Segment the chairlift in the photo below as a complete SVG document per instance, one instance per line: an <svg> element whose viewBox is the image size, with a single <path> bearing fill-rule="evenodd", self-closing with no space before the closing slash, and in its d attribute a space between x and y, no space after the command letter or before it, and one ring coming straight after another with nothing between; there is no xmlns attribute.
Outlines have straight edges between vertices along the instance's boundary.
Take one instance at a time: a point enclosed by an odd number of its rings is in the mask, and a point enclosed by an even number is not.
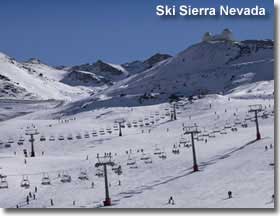
<svg viewBox="0 0 280 216"><path fill-rule="evenodd" d="M241 125L241 120L238 118L236 118L234 122L235 125Z"/></svg>
<svg viewBox="0 0 280 216"><path fill-rule="evenodd" d="M92 136L94 137L98 136L97 132L94 130L92 132Z"/></svg>
<svg viewBox="0 0 280 216"><path fill-rule="evenodd" d="M168 157L167 156L165 152L161 152L161 154L159 156L160 159L164 160Z"/></svg>
<svg viewBox="0 0 280 216"><path fill-rule="evenodd" d="M144 152L140 158L140 160L144 160L143 161L151 159L150 158L150 156L145 153Z"/></svg>
<svg viewBox="0 0 280 216"><path fill-rule="evenodd" d="M147 164L151 164L152 162L152 160L150 156L148 159L144 160L144 163Z"/></svg>
<svg viewBox="0 0 280 216"><path fill-rule="evenodd" d="M67 140L73 140L73 138L72 134L70 134L67 136Z"/></svg>
<svg viewBox="0 0 280 216"><path fill-rule="evenodd" d="M105 176L104 175L104 173L102 169L100 168L98 168L96 172L96 176L101 177Z"/></svg>
<svg viewBox="0 0 280 216"><path fill-rule="evenodd" d="M40 138L41 143L42 141L46 141L45 135L44 137L43 134Z"/></svg>
<svg viewBox="0 0 280 216"><path fill-rule="evenodd" d="M22 181L21 180L20 186L26 189L28 189L30 186L30 181L28 180L28 176L23 176Z"/></svg>
<svg viewBox="0 0 280 216"><path fill-rule="evenodd" d="M11 146L11 144L9 143L5 143L4 147L6 148L10 148Z"/></svg>
<svg viewBox="0 0 280 216"><path fill-rule="evenodd" d="M119 127L116 123L113 127L114 130L117 131L119 130Z"/></svg>
<svg viewBox="0 0 280 216"><path fill-rule="evenodd" d="M222 130L221 129L220 134L224 135L228 133L227 132L226 130Z"/></svg>
<svg viewBox="0 0 280 216"><path fill-rule="evenodd" d="M156 147L155 147L154 151L154 155L160 155L162 151L161 150L160 148Z"/></svg>
<svg viewBox="0 0 280 216"><path fill-rule="evenodd" d="M113 171L118 175L121 175L122 173L122 169L120 164L117 169Z"/></svg>
<svg viewBox="0 0 280 216"><path fill-rule="evenodd" d="M63 183L70 183L72 179L70 175L66 172L64 172L63 171L62 176L60 181Z"/></svg>
<svg viewBox="0 0 280 216"><path fill-rule="evenodd" d="M86 139L90 137L88 132L87 131L84 135L84 139L85 137Z"/></svg>
<svg viewBox="0 0 280 216"><path fill-rule="evenodd" d="M87 173L85 170L81 170L79 176L77 177L81 180L89 180Z"/></svg>
<svg viewBox="0 0 280 216"><path fill-rule="evenodd" d="M105 135L105 133L104 129L100 129L99 131L100 135Z"/></svg>
<svg viewBox="0 0 280 216"><path fill-rule="evenodd" d="M130 155L127 161L127 165L130 166L128 167L133 169L138 168L137 163L136 165L136 160L132 158L131 159Z"/></svg>
<svg viewBox="0 0 280 216"><path fill-rule="evenodd" d="M42 185L50 185L51 183L51 181L49 175L47 173L43 173L42 179L41 182Z"/></svg>
<svg viewBox="0 0 280 216"><path fill-rule="evenodd" d="M180 152L179 148L175 145L173 145L172 153L175 154L179 154Z"/></svg>
<svg viewBox="0 0 280 216"><path fill-rule="evenodd" d="M55 137L54 136L50 136L49 141L55 141Z"/></svg>
<svg viewBox="0 0 280 216"><path fill-rule="evenodd" d="M81 134L77 134L76 137L76 139L82 139L82 138Z"/></svg>
<svg viewBox="0 0 280 216"><path fill-rule="evenodd" d="M0 189L7 189L8 187L8 185L7 176L5 175L0 174Z"/></svg>
<svg viewBox="0 0 280 216"><path fill-rule="evenodd" d="M18 140L17 144L19 145L23 145L24 143L24 141L20 140Z"/></svg>
<svg viewBox="0 0 280 216"><path fill-rule="evenodd" d="M216 136L214 132L214 131L210 133L209 134L209 138L215 138Z"/></svg>
<svg viewBox="0 0 280 216"><path fill-rule="evenodd" d="M59 142L60 141L64 140L64 136L60 135L58 138Z"/></svg>

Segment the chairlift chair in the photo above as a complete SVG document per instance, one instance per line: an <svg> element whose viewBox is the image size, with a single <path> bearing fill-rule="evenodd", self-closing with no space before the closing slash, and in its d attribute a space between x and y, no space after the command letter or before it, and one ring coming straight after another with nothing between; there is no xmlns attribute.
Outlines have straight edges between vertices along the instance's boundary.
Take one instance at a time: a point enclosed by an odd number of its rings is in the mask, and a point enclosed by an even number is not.
<svg viewBox="0 0 280 216"><path fill-rule="evenodd" d="M11 146L11 144L9 143L5 143L4 147L6 148L10 148Z"/></svg>
<svg viewBox="0 0 280 216"><path fill-rule="evenodd" d="M96 171L96 176L101 177L105 176L104 175L104 173L102 169L100 168L99 167Z"/></svg>
<svg viewBox="0 0 280 216"><path fill-rule="evenodd" d="M64 183L70 183L72 179L70 175L66 172L63 172L61 178L61 182Z"/></svg>
<svg viewBox="0 0 280 216"><path fill-rule="evenodd" d="M51 183L51 181L49 175L47 173L43 173L42 179L41 182L42 185L50 185Z"/></svg>
<svg viewBox="0 0 280 216"><path fill-rule="evenodd" d="M144 160L144 163L147 164L151 164L152 162L152 160L150 156L148 159Z"/></svg>
<svg viewBox="0 0 280 216"><path fill-rule="evenodd" d="M0 174L0 189L7 189L8 187L8 185L7 176L5 175Z"/></svg>
<svg viewBox="0 0 280 216"><path fill-rule="evenodd" d="M161 152L161 155L160 153L159 158L163 160L167 158L167 156L165 152Z"/></svg>
<svg viewBox="0 0 280 216"><path fill-rule="evenodd" d="M127 161L127 166L128 164L129 168L133 169L138 168L137 163L136 165L136 160L132 158L129 157Z"/></svg>
<svg viewBox="0 0 280 216"><path fill-rule="evenodd" d="M94 137L98 136L97 132L94 130L92 132L92 136Z"/></svg>
<svg viewBox="0 0 280 216"><path fill-rule="evenodd" d="M55 137L54 136L50 136L49 141L55 141Z"/></svg>
<svg viewBox="0 0 280 216"><path fill-rule="evenodd" d="M43 134L40 138L41 143L42 141L46 141L45 135L44 137Z"/></svg>
<svg viewBox="0 0 280 216"><path fill-rule="evenodd" d="M226 130L222 130L221 129L220 134L224 135L228 133L227 132Z"/></svg>
<svg viewBox="0 0 280 216"><path fill-rule="evenodd" d="M73 140L73 137L70 133L67 137L67 140Z"/></svg>
<svg viewBox="0 0 280 216"><path fill-rule="evenodd" d="M79 176L77 177L81 180L89 180L87 173L85 170L81 170Z"/></svg>
<svg viewBox="0 0 280 216"><path fill-rule="evenodd" d="M58 138L59 142L60 141L64 140L64 136L60 135Z"/></svg>
<svg viewBox="0 0 280 216"><path fill-rule="evenodd" d="M20 186L26 189L28 189L30 186L30 181L28 180L28 176L23 176L22 181L21 180Z"/></svg>

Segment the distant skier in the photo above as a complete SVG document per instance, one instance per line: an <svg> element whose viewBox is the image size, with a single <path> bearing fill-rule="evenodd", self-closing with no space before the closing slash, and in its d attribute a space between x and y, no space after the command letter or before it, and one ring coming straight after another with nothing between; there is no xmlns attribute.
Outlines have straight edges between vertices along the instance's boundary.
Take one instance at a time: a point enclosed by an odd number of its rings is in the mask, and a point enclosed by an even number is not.
<svg viewBox="0 0 280 216"><path fill-rule="evenodd" d="M265 151L269 150L268 149L267 145L266 147L265 145Z"/></svg>
<svg viewBox="0 0 280 216"><path fill-rule="evenodd" d="M76 205L76 201L74 200L73 202L73 206L75 206Z"/></svg>
<svg viewBox="0 0 280 216"><path fill-rule="evenodd" d="M174 205L175 204L174 200L172 196L171 195L168 201L168 204L170 204Z"/></svg>
<svg viewBox="0 0 280 216"><path fill-rule="evenodd" d="M228 191L228 198L231 199L232 197L232 191Z"/></svg>
<svg viewBox="0 0 280 216"><path fill-rule="evenodd" d="M53 199L50 199L50 203L52 207L54 204Z"/></svg>
<svg viewBox="0 0 280 216"><path fill-rule="evenodd" d="M118 184L120 187L121 185L121 181L119 179Z"/></svg>
<svg viewBox="0 0 280 216"><path fill-rule="evenodd" d="M94 182L91 183L91 188L94 188Z"/></svg>
<svg viewBox="0 0 280 216"><path fill-rule="evenodd" d="M274 148L273 147L272 143L271 145L270 143L270 149Z"/></svg>
<svg viewBox="0 0 280 216"><path fill-rule="evenodd" d="M29 205L29 195L28 197L27 195L26 200L27 205Z"/></svg>
<svg viewBox="0 0 280 216"><path fill-rule="evenodd" d="M37 186L35 186L35 193L37 193Z"/></svg>
<svg viewBox="0 0 280 216"><path fill-rule="evenodd" d="M33 200L37 199L36 198L36 195L34 193L33 195Z"/></svg>

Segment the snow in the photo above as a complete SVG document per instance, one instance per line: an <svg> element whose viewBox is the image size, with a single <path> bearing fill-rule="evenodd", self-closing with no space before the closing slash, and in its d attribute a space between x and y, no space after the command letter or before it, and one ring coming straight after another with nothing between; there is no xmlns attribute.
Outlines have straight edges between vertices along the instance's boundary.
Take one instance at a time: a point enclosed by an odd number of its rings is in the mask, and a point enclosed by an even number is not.
<svg viewBox="0 0 280 216"><path fill-rule="evenodd" d="M195 44L173 57L160 62L147 70L115 81L111 86L72 86L61 82L70 72L55 69L38 61L20 63L0 52L0 74L10 80L3 79L0 84L18 86L21 91L12 98L5 96L0 101L0 174L7 176L8 188L0 189L0 207L7 208L50 208L100 208L104 199L104 177L97 177L98 169L94 166L98 161L96 156L111 152L113 162L122 167L123 174L118 175L108 166L109 190L113 208L274 208L272 197L274 189L274 98L273 49L252 49L249 54L242 51L243 43L214 41ZM195 146L199 171L193 173L193 155L190 135L184 134L184 127L197 125L201 133L195 136ZM256 141L256 129L253 113L247 112L251 104L261 104L263 109L258 115L261 135L261 139ZM40 134L34 135L35 141L34 145L36 156L24 158L24 148L30 153L29 137L25 132L34 126ZM171 95L181 95L180 100L176 104L177 120L171 120L172 107L169 101ZM30 181L30 188L20 187L23 176ZM63 173L71 176L72 181L66 184L61 181ZM119 136L119 129L116 120L124 119L122 131L123 136ZM51 185L41 185L43 176L49 176ZM25 203L29 192L36 194L34 200L30 196L30 204ZM79 180L82 171L87 173L89 180ZM162 159L156 154L160 151L165 153L168 158ZM167 204L170 196L174 197L175 205ZM121 65L109 64L119 70L125 71ZM228 199L228 191L232 191L232 198ZM128 164L135 160L137 167ZM174 154L174 150L179 150L179 154ZM55 203L52 207L50 199ZM143 161L144 156L149 158ZM21 140L23 144L17 144ZM38 191L34 192L36 186Z"/></svg>
<svg viewBox="0 0 280 216"><path fill-rule="evenodd" d="M14 84L15 83L37 98L46 100L49 99L66 100L70 101L74 99L78 99L87 96L89 94L81 89L72 87L59 82L59 79L67 72L62 72L44 65L28 65L28 67L24 64L19 63L3 54L0 54L0 73L11 80ZM39 76L41 72L44 76Z"/></svg>
<svg viewBox="0 0 280 216"><path fill-rule="evenodd" d="M145 208L149 207L194 208L243 208L273 208L275 204L271 200L271 196L274 192L274 167L269 164L274 162L274 150L270 149L266 152L264 147L274 143L273 108L273 98L236 99L226 96L210 95L191 104L187 100L181 102L182 106L178 110L178 120L172 121L165 115L170 106L166 103L151 106L103 108L66 117L60 121L52 119L53 108L48 111L44 111L45 116L39 111L5 121L1 123L1 140L5 141L11 138L16 142L21 134L25 139L24 146L18 146L14 142L10 148L0 148L1 173L8 176L9 188L1 190L1 196L0 201L1 207L14 207L19 204L26 208L41 207L50 207L50 199L54 199L55 208L63 208L80 207L85 208L100 207L104 196L104 179L95 176L96 170L95 166L97 153L112 152L113 160L121 164L123 169L123 174L119 177L109 169L110 194L115 208ZM197 123L202 130L206 129L210 131L217 127L222 129L227 122L233 123L235 119L234 112L243 121L248 110L248 104L263 104L269 114L269 118L260 120L260 126L263 137L260 141L255 141L255 124L248 120L248 128L242 128L239 124L237 132L228 131L227 135L216 134L216 138L208 138L208 142L196 141L197 155L200 171L192 174L192 153L191 148L180 147L180 155L172 154L173 145L178 144L181 137L191 139L187 135L183 135L182 124L189 125ZM33 123L40 133L46 137L48 141L43 142L38 141L40 135L36 135L35 140L36 158L27 158L27 165L23 163L24 158L22 152L24 148L29 149L28 137L24 135L25 127ZM123 128L123 137L118 137L118 131L113 130L114 120L123 118L132 125L134 121L156 118L156 113L166 117L152 126L140 128ZM125 152L131 149L132 153L131 157L136 159L138 169L130 169L126 164L128 156ZM23 204L28 191L34 191L34 186L38 186L35 200L28 205ZM141 153L137 153L137 149L143 149L151 157L153 164L146 164L140 160ZM61 183L57 175L66 170L72 177L72 183ZM28 175L32 187L23 190L19 185L23 175ZM51 186L44 186L40 184L43 173L47 173L50 177L52 182ZM161 160L154 153L156 146L167 153L167 160ZM77 178L81 169L86 170L89 176L90 181L82 181ZM65 139L70 133L74 140L54 141L49 141L49 137L53 136L57 139L62 134ZM112 128L112 134L100 135L100 129ZM77 134L85 135L88 131L90 138L76 139ZM175 205L167 205L169 196L174 196ZM227 196L227 190L233 191L233 198L228 201ZM90 134L95 128L99 137L94 137ZM91 188L91 181L95 182L95 188ZM121 187L117 184L121 179ZM43 150L45 155L40 155ZM75 200L77 205L72 205Z"/></svg>

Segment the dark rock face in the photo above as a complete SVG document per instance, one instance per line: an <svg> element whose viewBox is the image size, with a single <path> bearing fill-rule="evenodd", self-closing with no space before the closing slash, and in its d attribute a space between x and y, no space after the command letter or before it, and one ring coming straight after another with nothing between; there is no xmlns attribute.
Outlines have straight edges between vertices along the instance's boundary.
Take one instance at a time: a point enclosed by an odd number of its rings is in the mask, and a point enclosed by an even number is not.
<svg viewBox="0 0 280 216"><path fill-rule="evenodd" d="M135 61L123 64L122 65L129 73L133 74L142 72L148 69L153 67L154 66L158 63L167 59L173 57L167 54L162 54L158 53L143 61Z"/></svg>
<svg viewBox="0 0 280 216"><path fill-rule="evenodd" d="M90 64L86 64L75 66L72 67L71 70L80 71L84 71L94 73L98 75L106 75L106 74L115 76L117 75L121 75L122 73L123 72L119 70L104 62L100 60L99 59L96 63Z"/></svg>
<svg viewBox="0 0 280 216"><path fill-rule="evenodd" d="M69 73L66 77L65 77L60 81L62 82L69 85L74 86L82 85L87 86L97 86L106 83L110 82L104 78L95 76L94 74L87 72L85 72L73 70L73 71Z"/></svg>
<svg viewBox="0 0 280 216"><path fill-rule="evenodd" d="M171 56L167 54L162 54L158 53L154 55L148 59L144 61L144 65L145 63L149 69L150 68L154 66L156 64L162 61L172 57L173 56Z"/></svg>

